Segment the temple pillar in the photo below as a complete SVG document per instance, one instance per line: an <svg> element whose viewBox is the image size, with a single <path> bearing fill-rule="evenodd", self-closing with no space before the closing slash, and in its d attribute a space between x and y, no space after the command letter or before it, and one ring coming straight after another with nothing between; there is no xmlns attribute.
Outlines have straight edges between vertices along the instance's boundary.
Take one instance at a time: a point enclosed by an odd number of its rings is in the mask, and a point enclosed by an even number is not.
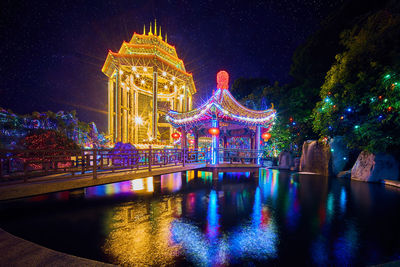
<svg viewBox="0 0 400 267"><path fill-rule="evenodd" d="M213 135L212 138L211 157L211 164L218 164L219 162L219 135ZM218 119L213 119L212 122L212 127L215 128L219 128L219 123Z"/></svg>
<svg viewBox="0 0 400 267"><path fill-rule="evenodd" d="M198 150L198 138L199 140L198 133L198 129L196 128L193 129L194 137L194 149L197 150Z"/></svg>
<svg viewBox="0 0 400 267"><path fill-rule="evenodd" d="M113 126L114 122L114 107L113 98L114 96L113 81L111 77L108 82L108 135L113 137L114 139L114 132L113 134L114 128Z"/></svg>
<svg viewBox="0 0 400 267"><path fill-rule="evenodd" d="M120 71L118 67L116 70L117 71L116 76L115 92L116 96L115 98L116 102L115 104L116 110L116 121L115 138L115 142L117 142L121 141L121 97L120 78Z"/></svg>
<svg viewBox="0 0 400 267"><path fill-rule="evenodd" d="M133 121L135 126L134 131L134 140L135 144L138 144L139 138L139 126L136 122L136 118L139 116L138 113L138 93L137 89L135 89L134 94L134 114Z"/></svg>
<svg viewBox="0 0 400 267"><path fill-rule="evenodd" d="M187 136L186 136L187 134L185 129L182 129L181 132L181 149L187 148Z"/></svg>
<svg viewBox="0 0 400 267"><path fill-rule="evenodd" d="M257 126L256 131L255 144L255 148L257 151L257 155L259 155L260 146L261 134L261 127L259 126ZM261 156L257 156L257 159L256 164L260 164L261 162Z"/></svg>
<svg viewBox="0 0 400 267"><path fill-rule="evenodd" d="M152 128L152 137L157 140L157 124L158 120L157 107L157 91L158 87L157 78L157 69L155 66L153 69L153 109Z"/></svg>

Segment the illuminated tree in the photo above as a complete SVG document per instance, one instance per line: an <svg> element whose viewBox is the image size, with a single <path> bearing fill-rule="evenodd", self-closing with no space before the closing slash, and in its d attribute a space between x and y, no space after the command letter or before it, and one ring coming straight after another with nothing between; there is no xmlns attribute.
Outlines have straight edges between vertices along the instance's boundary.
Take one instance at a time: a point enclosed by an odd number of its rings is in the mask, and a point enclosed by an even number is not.
<svg viewBox="0 0 400 267"><path fill-rule="evenodd" d="M321 137L332 137L338 135L344 135L351 147L368 150L372 152L385 151L400 147L399 133L400 129L400 88L399 84L400 62L400 16L386 11L380 11L370 16L363 24L354 26L351 30L344 31L341 36L341 42L346 49L336 56L336 61L328 72L320 93L321 99L317 104L313 112L314 124L314 130L319 133Z"/></svg>

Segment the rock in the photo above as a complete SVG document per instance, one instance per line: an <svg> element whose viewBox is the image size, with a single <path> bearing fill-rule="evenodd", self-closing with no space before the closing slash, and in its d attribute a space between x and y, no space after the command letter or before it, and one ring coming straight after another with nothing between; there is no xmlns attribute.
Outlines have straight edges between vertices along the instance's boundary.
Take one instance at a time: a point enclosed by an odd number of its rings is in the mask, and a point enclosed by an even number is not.
<svg viewBox="0 0 400 267"><path fill-rule="evenodd" d="M284 151L282 151L279 156L279 164L278 162L279 169L289 169L294 165L293 162L293 158L290 152Z"/></svg>
<svg viewBox="0 0 400 267"><path fill-rule="evenodd" d="M379 153L375 155L366 151L362 151L359 155L356 162L351 170L351 179L363 181L368 182L379 182L383 179L398 180L399 176L399 163L392 155L388 154Z"/></svg>
<svg viewBox="0 0 400 267"><path fill-rule="evenodd" d="M346 170L348 171L342 171L337 174L337 177L340 178L349 178L350 180L351 176L351 170Z"/></svg>
<svg viewBox="0 0 400 267"><path fill-rule="evenodd" d="M329 169L330 155L331 157L329 145L313 140L309 140L304 143L302 149L302 154L300 160L300 172L311 172L316 173L327 176L329 175Z"/></svg>
<svg viewBox="0 0 400 267"><path fill-rule="evenodd" d="M269 160L263 162L263 166L268 168L273 166L273 162Z"/></svg>
<svg viewBox="0 0 400 267"><path fill-rule="evenodd" d="M343 171L349 161L350 155L350 151L347 147L347 145L342 136L336 136L330 141L331 161L331 170L334 175L336 175L340 172Z"/></svg>

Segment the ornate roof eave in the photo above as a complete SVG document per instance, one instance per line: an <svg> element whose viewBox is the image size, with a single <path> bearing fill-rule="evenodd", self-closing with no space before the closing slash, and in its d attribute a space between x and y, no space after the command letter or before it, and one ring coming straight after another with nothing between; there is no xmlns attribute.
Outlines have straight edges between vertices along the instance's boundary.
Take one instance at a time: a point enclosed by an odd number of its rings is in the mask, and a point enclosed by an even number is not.
<svg viewBox="0 0 400 267"><path fill-rule="evenodd" d="M181 70L169 62L156 55L150 54L137 55L131 54L133 55L127 54L122 54L115 52L109 51L105 62L102 68L102 72L106 74L109 77L111 77L117 67L116 61L118 61L115 59L126 58L139 58L152 59L161 62L169 67L173 70L178 74L181 74L182 78L189 82L189 90L192 95L196 93L196 91L192 75L192 73L184 72L186 71Z"/></svg>
<svg viewBox="0 0 400 267"><path fill-rule="evenodd" d="M271 109L260 111L252 110L248 109L235 100L236 108L229 108L224 106L223 95L224 91L228 93L228 96L234 99L230 94L229 91L223 90L218 90L205 104L189 112L180 113L172 110L168 112L166 119L176 128L183 127L190 128L194 125L203 124L210 120L215 116L227 120L238 121L250 126L256 126L269 127L273 121L276 113L275 109ZM232 113L231 109L235 110L239 109L246 110L249 116L243 116L239 114Z"/></svg>
<svg viewBox="0 0 400 267"><path fill-rule="evenodd" d="M155 49L159 52L161 53L172 60L178 62L182 67L185 72L186 70L186 69L184 65L183 60L179 59L178 57L167 52L163 49L153 44L132 44L125 41L124 41L118 53L121 54L126 54L127 50L126 47L138 48L142 48Z"/></svg>

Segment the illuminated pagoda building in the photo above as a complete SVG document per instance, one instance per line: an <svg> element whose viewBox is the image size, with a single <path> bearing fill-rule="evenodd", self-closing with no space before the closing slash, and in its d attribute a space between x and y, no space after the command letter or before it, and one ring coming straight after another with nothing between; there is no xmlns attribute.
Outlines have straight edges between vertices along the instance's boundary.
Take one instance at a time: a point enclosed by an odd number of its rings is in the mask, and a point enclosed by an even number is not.
<svg viewBox="0 0 400 267"><path fill-rule="evenodd" d="M165 119L165 114L171 109L186 112L192 108L192 96L196 91L192 75L186 71L184 63L177 55L175 47L167 43L167 34L163 40L161 33L161 26L157 31L157 25L155 21L153 29L151 24L147 33L144 25L143 34L134 33L129 43L124 41L118 52L109 51L102 72L109 77L108 84L108 134L114 143L119 142L130 143L143 146L147 144L171 145L173 140L171 134L173 130L171 125Z"/></svg>
<svg viewBox="0 0 400 267"><path fill-rule="evenodd" d="M187 112L169 111L166 118L181 134L181 143L182 147L187 147L187 137L189 133L194 137L194 143L193 145L196 150L199 146L199 137L211 137L211 146L212 150L211 157L211 163L215 164L219 163L219 148L226 148L247 149L260 150L261 135L269 131L273 123L276 112L273 108L273 106L269 109L260 111L248 109L239 103L231 94L229 90L229 74L225 71L220 71L217 75L217 90L213 93L212 97L199 107ZM245 139L245 146L238 144L237 139Z"/></svg>

